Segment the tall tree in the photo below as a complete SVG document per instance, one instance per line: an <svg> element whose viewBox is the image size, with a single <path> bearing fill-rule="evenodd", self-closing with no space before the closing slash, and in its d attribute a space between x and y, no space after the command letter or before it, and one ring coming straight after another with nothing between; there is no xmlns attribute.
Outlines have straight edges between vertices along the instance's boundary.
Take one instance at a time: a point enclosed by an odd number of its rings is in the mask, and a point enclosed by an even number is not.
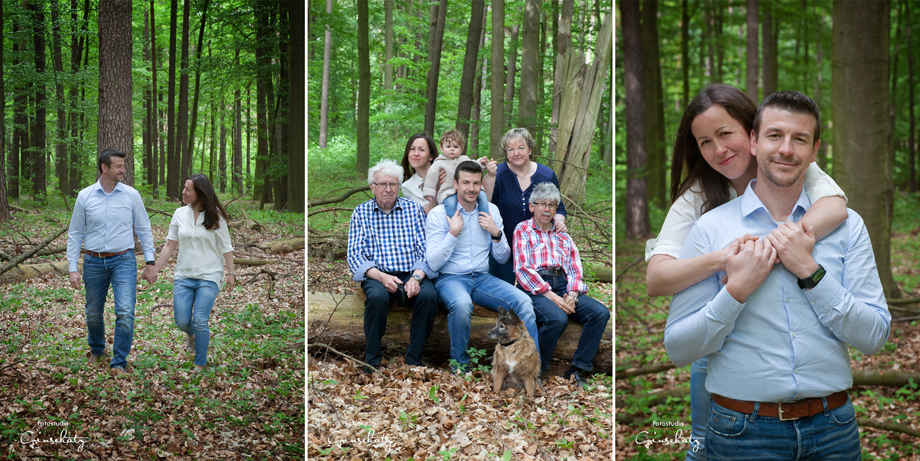
<svg viewBox="0 0 920 461"><path fill-rule="evenodd" d="M231 179L236 189L236 192L242 194L244 191L242 176L242 98L240 86L238 86L235 92L234 99L234 112L233 147ZM235 63L238 64L239 60L240 49L236 48Z"/></svg>
<svg viewBox="0 0 920 461"><path fill-rule="evenodd" d="M304 129L306 125L304 102L306 98L304 79L299 77L305 75L305 47L303 23L299 18L304 17L304 2L292 1L289 3L291 22L291 31L290 50L288 54L290 60L289 71L289 77L291 108L290 118L291 132L290 150L288 158L288 179L289 195L288 210L292 212L301 213L305 211L306 180L305 175L305 162L306 154L305 145L306 133Z"/></svg>
<svg viewBox="0 0 920 461"><path fill-rule="evenodd" d="M323 74L322 79L321 102L320 130L319 137L319 148L326 148L328 132L328 121L329 101L331 57L331 27L327 20L325 27L324 46ZM326 10L328 17L331 17L332 9L332 0L326 0Z"/></svg>
<svg viewBox="0 0 920 461"><path fill-rule="evenodd" d="M758 0L747 0L746 7L746 86L745 91L749 98L757 104L760 100L758 93L758 59L759 55L758 50Z"/></svg>
<svg viewBox="0 0 920 461"><path fill-rule="evenodd" d="M176 149L180 164L180 185L190 175L191 150L187 148L186 143L188 139L189 95L189 80L188 69L189 65L190 9L192 0L185 0L183 10L182 42L181 47L180 79L177 134L176 139Z"/></svg>
<svg viewBox="0 0 920 461"><path fill-rule="evenodd" d="M506 68L505 97L504 119L515 124L517 123L512 121L513 115L513 105L515 89L515 78L517 71L516 67L517 57L517 46L519 35L520 25L515 25L511 28L505 27L505 34L509 36L510 53L508 55Z"/></svg>
<svg viewBox="0 0 920 461"><path fill-rule="evenodd" d="M6 94L5 81L4 76L5 72L0 72L0 109L1 119L4 123L0 123L0 222L6 221L11 219L7 194L5 168L4 163L5 159L6 135L5 110ZM0 46L0 68L4 68L5 63L4 56L4 50L5 46ZM0 26L0 45L4 45L4 31L5 27ZM3 17L3 2L0 0L0 17Z"/></svg>
<svg viewBox="0 0 920 461"><path fill-rule="evenodd" d="M369 138L370 134L369 123L370 95L370 79L369 42L368 5L367 0L359 0L357 4L358 10L358 54L359 74L356 129L357 133L356 173L360 176L366 176L369 169Z"/></svg>
<svg viewBox="0 0 920 461"><path fill-rule="evenodd" d="M525 0L522 30L521 71L520 82L519 124L528 128L531 133L538 133L537 114L537 87L542 83L537 80L539 76L538 67L540 63L540 2L536 0ZM534 153L539 156L539 151Z"/></svg>
<svg viewBox="0 0 920 461"><path fill-rule="evenodd" d="M152 151L152 142L153 134L151 129L152 107L152 88L148 87L145 82L144 87L143 107L144 105L144 116L142 126L142 145L144 153L143 158L143 167L146 174L147 183L150 184L149 177L151 171ZM150 35L149 12L146 8L144 11L144 34L143 43L144 61L149 65L151 61L150 44L151 44ZM151 70L148 66L148 72Z"/></svg>
<svg viewBox="0 0 920 461"><path fill-rule="evenodd" d="M268 43L270 31L269 26L269 6L267 0L257 0L255 12L256 19L256 50L255 48L257 83L257 145L255 179L252 199L260 201L260 207L271 201L268 196L271 192L270 180L266 174L266 163L269 158L270 131L268 121L268 90L271 84L270 65L270 59Z"/></svg>
<svg viewBox="0 0 920 461"><path fill-rule="evenodd" d="M565 73L565 64L566 54L571 45L571 25L574 7L574 0L562 0L562 6L561 13L555 27L556 31L553 42L555 55L554 58L554 74L553 95L551 119L551 131L549 147L550 151L556 151L556 140L558 136L559 112L559 106L563 82L563 77ZM557 5L555 1L553 3L555 21L555 12Z"/></svg>
<svg viewBox="0 0 920 461"><path fill-rule="evenodd" d="M620 2L621 22L623 30L624 70L624 77L626 92L627 150L626 231L627 238L641 238L650 235L650 227L647 198L646 181L644 173L646 166L646 146L644 137L645 107L643 99L643 75L639 2Z"/></svg>
<svg viewBox="0 0 920 461"><path fill-rule="evenodd" d="M89 35L88 28L90 9L90 0L84 0L82 20L78 20L77 0L71 0L71 22L74 28L71 38L71 77L73 81L70 86L70 115L68 121L70 129L70 159L68 163L69 171L68 175L70 196L82 188L80 145L85 125L85 121L79 108L85 98L85 85L76 84L81 67L81 59L84 54L88 55L88 39ZM81 33L76 33L78 28Z"/></svg>
<svg viewBox="0 0 920 461"><path fill-rule="evenodd" d="M154 8L154 0L150 0L151 36L151 78L152 80L150 92L149 122L150 140L151 145L150 152L151 157L149 165L151 170L148 173L148 182L153 188L154 197L158 196L159 176L157 173L159 169L158 143L159 139L158 115L158 109L157 62L156 27Z"/></svg>
<svg viewBox="0 0 920 461"><path fill-rule="evenodd" d="M474 158L479 158L479 135L481 123L481 116L483 85L488 69L489 57L483 54L482 60L478 60L478 67L474 84L473 97L473 101L469 139L469 157ZM484 5L484 11L482 19L482 24L478 49L483 51L485 42L488 18L487 11L488 5Z"/></svg>
<svg viewBox="0 0 920 461"><path fill-rule="evenodd" d="M916 182L915 159L916 152L915 139L915 95L913 65L912 42L912 26L908 26L906 31L907 39L908 86L909 98L908 110L909 114L908 149L908 189L911 193L916 192L917 186ZM907 23L910 24L910 2L906 2L905 13Z"/></svg>
<svg viewBox="0 0 920 461"><path fill-rule="evenodd" d="M834 109L834 129L835 145L833 163L834 177L843 190L848 192L848 206L860 214L868 230L878 270L886 295L889 299L900 297L900 291L892 276L890 260L891 246L891 220L889 211L893 204L894 190L891 165L887 154L891 125L887 116L888 104L888 72L890 21L890 3L886 0L871 2L835 2L833 9L833 27L832 102Z"/></svg>
<svg viewBox="0 0 920 461"><path fill-rule="evenodd" d="M225 118L226 108L222 96L220 104L220 135L219 156L218 169L217 174L219 182L220 193L225 193L226 191L227 180L226 175L227 160L226 153L226 126L224 118Z"/></svg>
<svg viewBox="0 0 920 461"><path fill-rule="evenodd" d="M22 79L17 79L13 89L14 96L13 105L13 128L11 148L8 163L8 197L15 199L19 198L19 192L21 168L21 159L26 155L24 150L28 148L28 126L27 107L28 101L27 90ZM13 37L13 50L12 67L20 66L19 53L24 47L16 38L20 29L19 24L14 20L12 27Z"/></svg>
<svg viewBox="0 0 920 461"><path fill-rule="evenodd" d="M99 48L99 111L97 131L97 143L99 151L109 148L114 148L126 153L126 184L134 185L133 173L132 96L132 0L100 0L99 9L99 30L98 34Z"/></svg>
<svg viewBox="0 0 920 461"><path fill-rule="evenodd" d="M501 138L505 130L504 123L504 106L502 98L504 81L504 64L503 60L504 50L503 42L504 30L504 0L492 0L492 13L491 36L492 41L491 58L491 98L490 145L489 156L502 156L503 152L501 148Z"/></svg>
<svg viewBox="0 0 920 461"><path fill-rule="evenodd" d="M441 54L447 9L447 0L440 0L439 5L431 4L431 18L432 22L430 26L433 33L429 34L428 58L430 65L426 80L425 132L433 136L436 116L438 85L440 70Z"/></svg>
<svg viewBox="0 0 920 461"><path fill-rule="evenodd" d="M46 136L46 88L44 82L44 75L46 67L44 20L44 6L30 1L27 6L34 15L32 22L35 66L37 76L34 95L35 113L31 133L32 137L30 153L31 178L33 186L33 196L38 200L44 200L46 193L46 163L45 158Z"/></svg>
<svg viewBox="0 0 920 461"><path fill-rule="evenodd" d="M200 91L200 81L202 69L202 58L203 40L207 16L208 8L210 1L204 0L204 4L202 9L201 18L196 51L196 58L195 83L193 105L191 113L191 120L189 128L187 151L191 163L194 153L193 148L196 130Z"/></svg>
<svg viewBox="0 0 920 461"><path fill-rule="evenodd" d="M172 0L170 14L170 39L168 80L167 115L167 158L165 163L167 168L166 187L167 198L178 199L181 195L181 166L178 154L176 135L175 90L176 60L176 52L177 48L176 41L178 6L178 0Z"/></svg>
<svg viewBox="0 0 920 461"><path fill-rule="evenodd" d="M385 0L385 25L384 29L385 45L384 91L393 89L393 68L391 62L394 56L393 51L394 32L393 29L393 0ZM473 0L480 2L485 0ZM473 11L475 16L475 5Z"/></svg>
<svg viewBox="0 0 920 461"><path fill-rule="evenodd" d="M682 74L682 93L683 97L681 106L686 107L689 103L690 99L689 78L689 69L690 65L689 61L689 11L688 4L689 0L681 0L681 45L681 60L680 62Z"/></svg>
<svg viewBox="0 0 920 461"><path fill-rule="evenodd" d="M288 69L289 64L288 55L288 48L290 28L288 18L288 4L284 1L279 3L278 15L279 19L278 33L279 55L278 94L274 118L276 122L276 127L278 142L278 150L272 161L273 166L274 202L274 209L279 210L286 209L288 202L288 161L290 141L290 107Z"/></svg>
<svg viewBox="0 0 920 461"><path fill-rule="evenodd" d="M465 138L469 139L470 117L474 100L474 91L480 41L483 30L483 18L485 14L485 0L473 0L471 6L471 16L468 29L465 54L459 92L458 111L456 126L458 130L462 132Z"/></svg>
<svg viewBox="0 0 920 461"><path fill-rule="evenodd" d="M644 97L646 113L646 146L648 170L647 180L649 199L656 200L662 205L667 203L665 174L667 169L667 155L665 151L665 129L663 121L662 87L659 57L658 34L657 30L658 0L643 0L642 5L641 37L643 54Z"/></svg>
<svg viewBox="0 0 920 461"><path fill-rule="evenodd" d="M763 9L762 39L763 43L763 93L765 96L776 92L778 87L778 73L777 38L778 24L774 24L774 18L772 11L776 4L772 2L765 2ZM779 23L779 17L777 17L775 22Z"/></svg>
<svg viewBox="0 0 920 461"><path fill-rule="evenodd" d="M67 163L66 120L66 109L63 80L63 61L61 47L60 10L60 3L54 1L51 5L52 29L53 67L54 73L56 103L57 107L55 156L55 173L58 179L58 188L66 195L70 195Z"/></svg>

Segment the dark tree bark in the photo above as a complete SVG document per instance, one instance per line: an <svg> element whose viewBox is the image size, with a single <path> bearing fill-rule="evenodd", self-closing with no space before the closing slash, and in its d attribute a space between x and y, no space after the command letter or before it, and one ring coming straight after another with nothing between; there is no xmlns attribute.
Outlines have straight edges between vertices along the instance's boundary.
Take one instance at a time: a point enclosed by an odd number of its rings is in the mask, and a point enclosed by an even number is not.
<svg viewBox="0 0 920 461"><path fill-rule="evenodd" d="M366 0L358 0L358 61L359 69L358 76L359 80L358 87L357 116L356 124L357 138L356 173L362 177L366 176L369 169L369 135L370 79L369 42L368 5ZM426 127L427 123L427 108L426 110Z"/></svg>
<svg viewBox="0 0 920 461"><path fill-rule="evenodd" d="M626 226L627 238L641 238L650 235L645 171L646 167L645 122L645 105L643 99L643 75L639 2L619 2L623 38L624 70L627 130L627 195Z"/></svg>
<svg viewBox="0 0 920 461"><path fill-rule="evenodd" d="M45 158L46 136L46 88L43 82L46 65L44 22L44 16L43 5L37 5L34 1L27 4L29 10L34 14L33 23L33 39L35 62L35 68L38 79L35 85L35 115L31 132L30 164L31 168L32 192L36 200L43 201L46 194L46 162Z"/></svg>
<svg viewBox="0 0 920 461"><path fill-rule="evenodd" d="M59 190L66 195L70 196L67 162L68 155L66 143L67 120L65 108L65 96L63 83L61 79L63 72L63 62L61 48L60 11L61 5L57 2L51 3L52 31L53 65L55 85L55 93L57 100L57 111L55 157L55 173L57 177Z"/></svg>
<svg viewBox="0 0 920 461"><path fill-rule="evenodd" d="M288 16L288 7L287 2L280 2L278 11L279 21L278 33L279 41L279 64L280 69L278 81L278 92L276 108L274 119L275 121L278 140L278 151L272 158L272 162L275 166L273 171L278 172L277 176L273 175L274 195L274 210L282 210L287 207L288 199L288 176L287 171L290 141L290 127L289 122L290 108L288 72L288 46L290 30Z"/></svg>
<svg viewBox="0 0 920 461"><path fill-rule="evenodd" d="M158 110L157 61L156 32L154 8L154 0L150 0L151 36L151 66L152 80L150 92L149 114L150 150L150 157L148 177L148 182L153 188L153 193L154 197L158 197L159 181L159 177L158 173L160 165L158 152L159 136L158 115Z"/></svg>
<svg viewBox="0 0 920 461"><path fill-rule="evenodd" d="M200 91L201 63L201 58L203 46L203 38L205 30L209 0L205 0L202 10L201 19L196 52L196 60L195 83L193 105L191 113L191 122L189 126L188 143L187 148L190 165L194 155L193 144L194 146L195 133L197 126L197 119L199 103ZM191 169L187 172L191 175Z"/></svg>
<svg viewBox="0 0 920 461"><path fill-rule="evenodd" d="M240 194L244 192L242 176L242 166L243 162L242 157L242 95L239 86L234 94L234 119L233 142L232 168L231 179L236 188L236 192ZM237 47L234 61L238 66L239 60L240 49Z"/></svg>
<svg viewBox="0 0 920 461"><path fill-rule="evenodd" d="M537 79L540 75L538 71L540 50L540 2L536 0L526 0L524 6L524 16L522 27L521 67L519 110L519 126L527 127L532 134L538 134L537 105L537 88L540 83ZM539 151L533 153L539 156Z"/></svg>
<svg viewBox="0 0 920 461"><path fill-rule="evenodd" d="M306 125L304 102L306 98L304 79L299 77L305 74L305 46L303 29L304 3L296 1L288 2L290 10L291 25L290 29L289 74L289 91L291 104L290 121L290 150L288 158L288 186L289 190L288 211L299 213L305 213L305 163L306 151L305 147L306 133L304 129Z"/></svg>
<svg viewBox="0 0 920 461"><path fill-rule="evenodd" d="M8 163L8 198L19 199L20 158L24 155L24 150L28 147L27 136L27 90L19 81L13 89L14 96L13 103L13 128L11 148ZM20 63L18 56L20 51L23 47L15 40L12 47L13 55L12 65L16 68ZM12 29L15 38L20 29L18 23L13 22Z"/></svg>
<svg viewBox="0 0 920 461"><path fill-rule="evenodd" d="M132 9L131 0L100 0L99 9L99 116L97 128L97 142L99 151L109 148L114 148L126 153L126 184L134 185L133 170L132 99Z"/></svg>
<svg viewBox="0 0 920 461"><path fill-rule="evenodd" d="M763 92L764 96L777 92L778 78L777 47L777 32L779 29L779 17L775 18L777 24L774 24L774 19L772 11L775 4L771 2L764 3L763 14L762 36L763 46Z"/></svg>
<svg viewBox="0 0 920 461"><path fill-rule="evenodd" d="M70 195L75 195L82 187L80 147L80 141L84 125L83 112L77 109L85 98L85 86L74 83L70 85L70 115L68 121L70 129L70 158L68 164L69 171L68 175ZM71 21L75 28L80 27L81 35L73 31L71 35L71 70L72 78L76 79L81 67L81 60L85 49L88 56L88 47L87 43L90 6L89 0L84 0L83 15L82 20L78 22L78 15L77 0L71 0Z"/></svg>
<svg viewBox="0 0 920 461"><path fill-rule="evenodd" d="M183 17L180 72L177 132L176 139L176 147L177 155L180 161L179 184L180 191L184 182L189 175L191 159L191 150L187 148L188 133L189 127L188 121L189 117L189 77L188 73L189 61L190 17L190 9L192 0L185 0L183 8Z"/></svg>
<svg viewBox="0 0 920 461"><path fill-rule="evenodd" d="M499 160L503 157L500 140L505 130L504 119L503 87L505 74L503 57L504 53L504 0L492 0L492 13L491 36L492 43L491 58L491 108L489 157L494 156Z"/></svg>
<svg viewBox="0 0 920 461"><path fill-rule="evenodd" d="M658 0L643 0L642 5L642 22L641 27L643 58L643 75L645 79L643 84L646 113L646 147L648 159L648 173L647 177L649 200L657 200L662 207L667 203L665 174L667 169L668 157L665 151L665 128L663 122L662 87L659 54L657 24Z"/></svg>
<svg viewBox="0 0 920 461"><path fill-rule="evenodd" d="M219 158L217 175L219 180L220 193L226 193L227 177L226 173L227 169L226 142L227 134L225 120L226 107L222 96L220 104L220 133Z"/></svg>
<svg viewBox="0 0 920 461"><path fill-rule="evenodd" d="M517 125L517 121L514 121L513 112L513 105L515 90L515 76L517 72L516 64L517 60L517 54L520 25L516 25L510 28L505 27L505 34L509 36L510 52L507 59L506 71L505 75L506 79L504 100L505 104L504 115L504 119L510 123Z"/></svg>
<svg viewBox="0 0 920 461"><path fill-rule="evenodd" d="M832 101L834 109L835 141L833 168L835 179L849 197L848 206L860 214L868 229L880 278L888 299L900 297L900 291L892 276L890 260L891 246L891 232L890 209L893 205L892 165L888 161L888 145L891 125L887 116L888 104L888 76L890 3L886 1L870 2L839 2L833 6L833 32Z"/></svg>
<svg viewBox="0 0 920 461"><path fill-rule="evenodd" d="M167 159L165 163L167 167L166 192L168 198L177 199L181 197L181 177L180 158L178 154L176 134L175 91L176 61L176 41L178 6L178 0L171 0L170 25L169 73L167 102L168 106L167 113Z"/></svg>
<svg viewBox="0 0 920 461"><path fill-rule="evenodd" d="M686 107L690 101L689 74L689 53L688 49L689 45L689 17L688 4L689 0L681 0L681 51L681 61L683 97L681 107Z"/></svg>
<svg viewBox="0 0 920 461"><path fill-rule="evenodd" d="M746 82L745 91L749 98L756 104L760 101L758 93L758 76L759 72L758 63L759 54L758 41L758 0L747 0L746 7Z"/></svg>
<svg viewBox="0 0 920 461"><path fill-rule="evenodd" d="M152 115L151 111L152 107L152 88L145 86L143 99L144 115L142 126L142 144L144 152L142 163L146 175L145 180L150 184L149 177L151 169L151 141L152 137L151 122ZM151 60L150 47L150 38L149 11L144 9L144 36L143 40L144 60L149 64Z"/></svg>
<svg viewBox="0 0 920 461"><path fill-rule="evenodd" d="M384 92L393 88L393 68L391 62L394 56L393 49L394 34L393 29L393 0L385 0L385 20L384 35L385 47ZM473 0L480 2L485 0ZM475 15L475 5L473 9Z"/></svg>
<svg viewBox="0 0 920 461"><path fill-rule="evenodd" d="M723 15L723 10L721 2L716 2L715 7L714 42L715 40L716 56L715 71L713 75L713 82L718 83L723 82L723 69L724 47L723 40L721 39L723 27L722 21Z"/></svg>
<svg viewBox="0 0 920 461"><path fill-rule="evenodd" d="M908 105L909 119L908 150L908 182L907 187L909 192L914 193L917 189L915 163L915 155L916 150L915 143L915 95L913 69L912 40L912 27L908 27L906 31L907 39L908 86L909 98L909 107ZM905 11L906 20L910 25L910 2L906 2Z"/></svg>
<svg viewBox="0 0 920 461"><path fill-rule="evenodd" d="M464 61L459 93L458 112L456 125L458 130L469 140L470 118L474 102L476 73L481 36L483 31L483 18L485 14L485 0L473 0L471 6L471 16L468 31ZM469 155L468 151L464 152Z"/></svg>
<svg viewBox="0 0 920 461"><path fill-rule="evenodd" d="M328 120L329 102L331 45L331 28L328 24L325 26L324 45L323 76L322 77L321 102L320 128L319 139L319 147L325 149L327 144L328 128ZM330 16L332 12L332 0L326 0L326 11Z"/></svg>
<svg viewBox="0 0 920 461"><path fill-rule="evenodd" d="M7 194L5 169L6 149L6 123L0 123L0 223L11 219ZM0 71L0 109L0 115L0 120L5 120L5 113L6 93L4 73ZM3 68L5 64L4 55L4 31L5 27L0 27L0 68ZM3 2L0 0L0 17L3 17Z"/></svg>
<svg viewBox="0 0 920 461"><path fill-rule="evenodd" d="M434 33L430 37L428 48L428 58L430 65L427 76L426 83L425 132L433 136L435 123L441 55L447 8L447 0L440 0L438 7L432 4L432 12L431 17L433 21L432 26Z"/></svg>
<svg viewBox="0 0 920 461"><path fill-rule="evenodd" d="M223 97L221 97L220 106L218 110L217 105L212 96L210 105L211 107L210 114L210 140L208 169L206 171L202 164L202 172L207 171L207 175L213 184L218 184L219 189L219 182L223 180L222 174L215 176L215 164L218 163L215 159L217 154L216 150L218 141L217 134L217 124L221 123L221 143L225 140L223 126L223 115L224 111L223 102ZM224 145L221 144L220 148L224 149L221 153L225 162L225 152ZM218 123L217 119L216 112L220 111L220 119ZM223 193L225 192L225 186L219 190Z"/></svg>
<svg viewBox="0 0 920 461"><path fill-rule="evenodd" d="M900 47L902 39L902 25L905 21L901 5L908 3L906 2L899 2L895 8L896 15L898 19L896 28L894 52L892 57L891 84L891 93L889 99L890 108L889 112L891 123L892 140L889 144L889 160L892 166L895 164L895 151L894 146L899 142L895 137L896 133L895 126L897 110L897 98L898 66L900 55Z"/></svg>
<svg viewBox="0 0 920 461"><path fill-rule="evenodd" d="M473 101L469 141L469 157L474 158L479 158L479 137L481 118L483 84L488 70L489 57L483 56L481 60L478 60L478 67L475 80L473 94ZM486 35L488 17L487 10L488 6L484 4L484 12L482 18L482 25L480 33L480 39L478 47L480 51L484 50L485 39Z"/></svg>

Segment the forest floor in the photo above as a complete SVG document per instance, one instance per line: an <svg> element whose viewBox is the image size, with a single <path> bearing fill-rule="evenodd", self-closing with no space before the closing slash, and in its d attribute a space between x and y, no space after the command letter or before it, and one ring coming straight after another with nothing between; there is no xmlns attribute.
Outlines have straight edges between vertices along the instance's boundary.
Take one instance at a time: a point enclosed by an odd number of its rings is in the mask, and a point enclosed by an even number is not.
<svg viewBox="0 0 920 461"><path fill-rule="evenodd" d="M134 338L126 375L116 378L108 373L108 363L88 366L83 292L70 289L66 274L44 275L3 287L0 296L0 437L3 441L0 459L301 459L304 455L304 250L272 256L253 246L304 235L303 214L259 211L256 203L238 201L229 207L231 234L236 258L267 259L273 262L263 266L237 266L237 286L232 293L220 292L210 317L211 337L207 367L200 375L193 372L194 355L184 353L185 335L175 327L171 306L174 260L163 269L156 283L138 282ZM32 211L14 213L14 220L0 225L0 253L16 256L68 224L71 214L59 199L56 205L14 204ZM149 200L145 206L167 213L150 213L156 249L162 249L175 202ZM114 316L110 289L105 311L107 339L106 362L110 360ZM250 217L262 226L261 232L239 226L239 206L245 206ZM61 261L66 255L60 252L47 256L31 258L27 263ZM49 249L66 246L66 232L49 245Z"/></svg>
<svg viewBox="0 0 920 461"><path fill-rule="evenodd" d="M666 403L650 404L652 392L676 392L689 390L690 366L616 380L616 459L657 460L683 460L690 445L690 413L689 396L669 397ZM645 241L624 241L617 242L616 254L617 282L616 294L617 320L615 327L617 371L655 364L671 364L662 342L670 297L650 298L646 293L644 251ZM880 387L856 386L850 392L858 417L907 426L915 431L920 430L920 382L900 387ZM920 230L916 216L920 216L920 198L912 198L909 206L899 197L892 241L892 270L905 298L917 298L920 293L920 248L916 232ZM850 347L852 368L863 370L896 370L915 374L920 372L920 324L913 313L913 321L892 322L888 341L880 354L867 356ZM860 434L863 460L920 460L920 439L910 435L860 425ZM649 443L657 439L662 443Z"/></svg>

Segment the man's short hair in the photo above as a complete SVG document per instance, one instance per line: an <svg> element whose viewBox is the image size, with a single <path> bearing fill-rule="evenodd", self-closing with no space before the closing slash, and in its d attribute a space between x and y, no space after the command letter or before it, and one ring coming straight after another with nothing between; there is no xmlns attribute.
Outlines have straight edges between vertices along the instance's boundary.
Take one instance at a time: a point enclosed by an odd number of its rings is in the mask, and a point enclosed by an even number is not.
<svg viewBox="0 0 920 461"><path fill-rule="evenodd" d="M102 174L102 165L104 165L110 169L112 161L112 157L118 157L124 159L126 158L126 154L119 150L111 148L107 148L98 154L97 159L97 167L99 174Z"/></svg>
<svg viewBox="0 0 920 461"><path fill-rule="evenodd" d="M445 142L449 140L461 147L465 147L465 138L462 132L455 129L452 129L445 132L441 135L439 145L443 146Z"/></svg>
<svg viewBox="0 0 920 461"><path fill-rule="evenodd" d="M820 131L821 121L819 109L816 103L808 96L800 92L791 90L776 92L767 96L761 103L756 112L752 128L755 134L755 139L759 139L759 132L763 111L768 108L773 108L787 111L797 114L812 115L815 119L815 125L813 141L813 147L820 138Z"/></svg>
<svg viewBox="0 0 920 461"><path fill-rule="evenodd" d="M561 195L557 187L551 182L544 182L536 185L531 194L529 201L532 204L538 201L550 201L554 202L558 205L561 201Z"/></svg>
<svg viewBox="0 0 920 461"><path fill-rule="evenodd" d="M454 180L459 181L461 171L464 172L478 174L481 178L482 172L482 167L478 162L470 160L462 162L458 164L455 170L454 176Z"/></svg>
<svg viewBox="0 0 920 461"><path fill-rule="evenodd" d="M379 172L383 174L397 179L400 184L403 182L403 169L394 160L388 159L382 159L368 171L368 185L372 184L375 180L375 174Z"/></svg>

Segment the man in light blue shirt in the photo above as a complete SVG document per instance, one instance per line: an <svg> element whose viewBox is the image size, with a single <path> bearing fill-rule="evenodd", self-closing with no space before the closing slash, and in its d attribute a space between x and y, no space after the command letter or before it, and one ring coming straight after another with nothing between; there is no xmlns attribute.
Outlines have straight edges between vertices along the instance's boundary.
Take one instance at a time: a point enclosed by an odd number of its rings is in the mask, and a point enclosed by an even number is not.
<svg viewBox="0 0 920 461"><path fill-rule="evenodd" d="M879 352L888 338L890 317L865 224L854 211L840 227L816 244L812 228L798 222L811 204L803 190L803 173L814 159L820 143L820 117L816 104L802 93L787 91L767 96L758 110L751 135L751 150L757 161L757 177L740 197L702 216L691 229L680 258L688 258L730 247L725 270L674 296L671 303L664 338L669 357L680 367L708 355L707 391L713 395L705 441L708 459L791 459L806 458L861 459L855 413L846 391L852 384L847 343L867 355ZM760 238L740 244L734 237L747 232ZM727 274L727 284L719 282Z"/></svg>
<svg viewBox="0 0 920 461"><path fill-rule="evenodd" d="M473 303L496 311L500 307L513 310L523 322L532 338L539 348L536 320L531 300L524 292L489 273L488 257L490 253L500 264L511 258L511 249L502 232L502 220L497 207L490 203L490 213L478 212L477 199L482 185L482 169L476 161L464 161L457 166L453 179L459 207L452 217L447 217L443 204L439 205L429 212L426 223L426 258L431 270L440 272L435 284L439 297L444 305L448 307L448 327L450 339L450 357L458 363L461 370L467 368L470 360L467 348L470 334Z"/></svg>
<svg viewBox="0 0 920 461"><path fill-rule="evenodd" d="M100 174L98 182L80 191L76 200L68 235L67 254L70 286L77 290L81 289L78 268L78 258L83 254L83 281L86 287L86 306L85 311L90 351L87 355L90 366L100 361L105 351L105 331L103 309L109 286L112 286L116 317L112 357L110 368L114 375L126 375L127 356L130 352L133 340L137 271L137 262L134 252L134 234L137 234L143 248L146 264L144 278L153 277L154 249L150 221L138 191L123 183L125 176L125 153L114 149L105 149L97 157L97 167Z"/></svg>

